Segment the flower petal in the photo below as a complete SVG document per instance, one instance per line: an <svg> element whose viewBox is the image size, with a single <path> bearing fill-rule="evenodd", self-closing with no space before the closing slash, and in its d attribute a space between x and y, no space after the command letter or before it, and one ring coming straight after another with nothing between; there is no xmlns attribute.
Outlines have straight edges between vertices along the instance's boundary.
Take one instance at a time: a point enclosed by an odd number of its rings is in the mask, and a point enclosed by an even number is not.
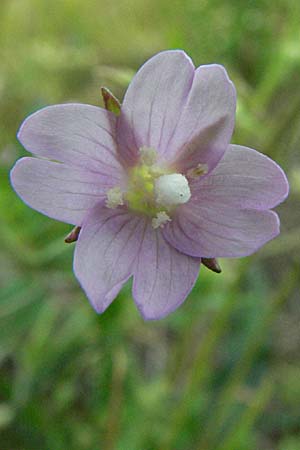
<svg viewBox="0 0 300 450"><path fill-rule="evenodd" d="M197 68L191 89L185 105L183 109L175 131L166 148L164 156L166 158L177 167L180 172L184 172L191 168L195 167L199 164L206 164L208 167L208 171L211 171L222 157L230 142L234 126L236 102L236 95L234 86L228 77L226 70L220 65L212 64L214 65L201 66Z"/></svg>
<svg viewBox="0 0 300 450"><path fill-rule="evenodd" d="M116 117L111 113L101 108L89 105L79 104L65 104L47 107L38 111L27 118L23 123L18 133L18 137L23 146L31 153L54 160L89 169L96 172L105 174L109 172L112 177L118 180L123 170L117 158L115 139Z"/></svg>
<svg viewBox="0 0 300 450"><path fill-rule="evenodd" d="M152 147L161 152L165 152L169 141L174 131L192 84L194 73L194 66L191 60L183 51L176 50L162 52L149 59L141 68L134 77L127 90L122 106L118 126L118 141L120 148L120 152L129 165L135 164L138 154L138 149L143 146Z"/></svg>
<svg viewBox="0 0 300 450"><path fill-rule="evenodd" d="M145 219L129 214L126 209L108 209L102 204L97 204L90 212L84 223L77 242L74 257L74 271L76 276L95 310L99 313L103 312L110 304L122 286L132 274L132 267L140 247L145 227Z"/></svg>
<svg viewBox="0 0 300 450"><path fill-rule="evenodd" d="M134 270L133 295L136 303L142 315L146 320L157 319L164 317L177 308L186 298L193 286L197 278L199 270L200 260L180 253L165 241L160 231L154 230L150 224L148 224Z"/></svg>
<svg viewBox="0 0 300 450"><path fill-rule="evenodd" d="M89 209L106 196L104 192L112 186L111 178L102 176L96 173L77 167L67 166L67 165L37 158L25 157L17 161L11 172L11 182L16 192L24 202L32 208L48 216L61 221L76 225L81 225L83 218Z"/></svg>
<svg viewBox="0 0 300 450"><path fill-rule="evenodd" d="M224 156L212 173L206 177L200 178L191 185L193 201L199 203L226 205L243 209L259 209L259 210L272 208L284 200L288 194L288 182L283 171L276 163L266 156L252 149L246 147L235 145L230 145L226 151Z"/></svg>
<svg viewBox="0 0 300 450"><path fill-rule="evenodd" d="M26 157L17 161L11 172L11 182L16 192L24 202L32 208L48 216L61 221L80 226L88 210L105 197L105 193L112 185L112 180L107 176L105 177L94 172L76 167L37 158Z"/></svg>
<svg viewBox="0 0 300 450"><path fill-rule="evenodd" d="M254 252L267 242L275 237L279 234L279 217L272 211L243 210L220 205L196 204L191 202L178 208L176 216L164 227L163 234L168 242L180 251L195 257L204 257L208 258L219 257L237 257L246 256Z"/></svg>

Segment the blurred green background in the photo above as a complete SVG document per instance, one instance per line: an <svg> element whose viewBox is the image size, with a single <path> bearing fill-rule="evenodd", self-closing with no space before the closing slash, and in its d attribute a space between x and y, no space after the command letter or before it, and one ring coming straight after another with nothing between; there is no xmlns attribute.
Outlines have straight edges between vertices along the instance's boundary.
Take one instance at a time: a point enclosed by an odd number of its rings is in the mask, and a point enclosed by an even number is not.
<svg viewBox="0 0 300 450"><path fill-rule="evenodd" d="M123 1L69 0L0 0L0 216L0 450L7 450L275 450L300 450L300 341L299 262L300 240L300 5L298 0L254 0L242 2L237 0L127 0ZM32 111L49 104L73 101L101 105L100 86L105 85L121 98L134 72L149 57L162 49L181 48L191 55L196 65L217 62L225 65L238 90L238 110L234 142L254 147L275 159L287 172L291 186L290 198L280 208L282 234L253 256L238 260L220 260L224 273L217 275L202 267L198 283L183 306L165 320L145 323L136 311L128 285L102 317L95 314L72 274L72 247L62 241L71 227L47 218L28 208L19 200L9 186L8 173L15 160L26 153L14 138L20 123Z"/></svg>

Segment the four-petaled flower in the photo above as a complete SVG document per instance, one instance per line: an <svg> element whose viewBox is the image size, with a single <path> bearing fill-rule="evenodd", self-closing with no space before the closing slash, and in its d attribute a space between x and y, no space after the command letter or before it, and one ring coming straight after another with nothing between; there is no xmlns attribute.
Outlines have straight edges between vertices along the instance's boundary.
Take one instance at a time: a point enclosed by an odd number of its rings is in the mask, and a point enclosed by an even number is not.
<svg viewBox="0 0 300 450"><path fill-rule="evenodd" d="M234 126L236 102L235 88L223 67L215 64L195 68L190 58L182 50L160 52L144 64L132 80L126 93L119 116L99 107L81 104L66 104L47 107L28 117L21 126L18 137L25 148L39 158L26 157L19 160L12 170L11 179L15 191L29 206L55 219L82 227L74 254L74 272L95 310L101 314L117 295L124 283L133 275L133 297L144 319L158 319L167 315L183 302L197 279L201 258L238 257L251 254L279 233L279 218L271 209L284 200L288 192L288 182L281 168L267 157L250 148L229 144Z"/></svg>

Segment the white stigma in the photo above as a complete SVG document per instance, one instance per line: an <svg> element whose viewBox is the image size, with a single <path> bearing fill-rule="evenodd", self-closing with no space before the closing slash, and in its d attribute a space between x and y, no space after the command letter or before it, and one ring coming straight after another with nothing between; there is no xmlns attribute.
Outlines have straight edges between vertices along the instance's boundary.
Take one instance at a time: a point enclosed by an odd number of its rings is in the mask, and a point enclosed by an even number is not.
<svg viewBox="0 0 300 450"><path fill-rule="evenodd" d="M106 194L107 196L106 202L106 206L111 209L115 209L117 206L122 205L124 204L122 191L121 190L119 187L116 187L109 189Z"/></svg>
<svg viewBox="0 0 300 450"><path fill-rule="evenodd" d="M170 217L168 215L165 211L162 211L157 213L156 217L152 219L152 226L155 230L156 229L160 227L163 227L167 222L171 221Z"/></svg>
<svg viewBox="0 0 300 450"><path fill-rule="evenodd" d="M156 199L157 204L162 205L166 207L176 206L177 205L186 203L190 198L191 194L188 182L185 176L181 175L183 174L173 173L175 174L163 175L156 179L154 184L154 188Z"/></svg>

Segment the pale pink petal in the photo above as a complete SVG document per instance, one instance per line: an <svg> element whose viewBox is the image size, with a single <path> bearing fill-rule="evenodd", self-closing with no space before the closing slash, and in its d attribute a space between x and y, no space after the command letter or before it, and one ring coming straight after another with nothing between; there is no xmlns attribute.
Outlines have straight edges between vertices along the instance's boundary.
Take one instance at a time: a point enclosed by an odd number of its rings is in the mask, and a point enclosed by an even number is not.
<svg viewBox="0 0 300 450"><path fill-rule="evenodd" d="M267 242L275 237L279 234L279 220L277 214L272 211L244 210L220 205L211 205L209 203L197 204L191 202L178 208L176 216L164 227L163 234L167 241L180 251L192 256L212 258L213 257L237 257L246 256L254 252Z"/></svg>
<svg viewBox="0 0 300 450"><path fill-rule="evenodd" d="M118 140L120 151L127 163L131 165L136 161L139 147L144 146L152 147L162 152L166 151L168 143L175 130L192 84L194 73L194 66L190 58L182 50L172 50L159 53L147 61L140 69L134 77L128 88L123 102L118 125Z"/></svg>
<svg viewBox="0 0 300 450"><path fill-rule="evenodd" d="M148 320L157 319L164 317L177 308L186 298L193 286L198 276L200 260L181 253L167 243L159 230L154 230L150 224L148 224L138 256L134 271L133 294L136 303L143 317Z"/></svg>
<svg viewBox="0 0 300 450"><path fill-rule="evenodd" d="M76 276L95 310L100 313L105 310L117 294L119 290L132 273L132 268L141 244L145 227L145 219L131 214L124 208L108 209L102 204L98 204L90 212L84 223L77 242L74 257L74 271Z"/></svg>
<svg viewBox="0 0 300 450"><path fill-rule="evenodd" d="M39 156L85 168L96 172L105 174L109 172L110 176L117 181L122 177L123 170L118 160L115 140L116 128L116 117L111 113L101 108L89 105L79 104L65 104L47 107L38 111L27 118L23 123L18 133L18 137L23 146L30 152Z"/></svg>
<svg viewBox="0 0 300 450"><path fill-rule="evenodd" d="M76 225L81 225L82 221L88 210L101 200L105 198L105 193L112 185L112 181L109 176L103 176L89 170L37 158L26 157L17 161L11 172L11 182L16 192L24 202L32 208L54 219Z"/></svg>
<svg viewBox="0 0 300 450"><path fill-rule="evenodd" d="M230 142L234 126L236 102L236 95L234 86L228 77L226 70L221 66L214 64L213 65L201 66L196 70L192 87L173 135L165 149L164 156L177 167L178 171L183 172L200 164L206 164L209 171L213 169L222 157Z"/></svg>
<svg viewBox="0 0 300 450"><path fill-rule="evenodd" d="M225 155L211 174L205 177L201 177L191 184L193 198L193 202L217 205L226 205L243 209L268 209L272 208L284 200L288 194L288 182L283 171L276 163L266 156L252 149L246 147L235 145L230 145L226 151Z"/></svg>

